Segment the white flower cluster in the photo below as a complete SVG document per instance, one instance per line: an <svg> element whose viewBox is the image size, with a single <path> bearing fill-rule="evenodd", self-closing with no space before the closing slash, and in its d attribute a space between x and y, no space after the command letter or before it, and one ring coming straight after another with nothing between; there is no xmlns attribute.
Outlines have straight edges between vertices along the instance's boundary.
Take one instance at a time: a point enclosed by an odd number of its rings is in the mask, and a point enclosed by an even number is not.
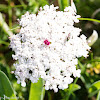
<svg viewBox="0 0 100 100"><path fill-rule="evenodd" d="M81 17L75 13L74 8L70 6L65 8L64 12L62 11L57 11L58 7L54 7L54 5L50 5L50 6L47 5L42 8L41 7L38 13L38 15L34 14L29 14L28 12L24 15L22 17L20 21L21 29L19 33L19 34L14 35L11 37L11 41L10 45L12 49L15 53L12 58L19 61L14 65L16 69L15 73L17 80L18 78L17 82L24 86L26 85L25 80L26 79L28 79L32 81L30 82L36 83L39 79L40 78L44 79L45 83L45 89L47 90L52 89L56 92L58 91L58 87L60 89L64 89L68 88L68 84L72 83L73 81L72 75L75 77L80 77L80 69L76 69L76 65L78 64L78 60L77 58L82 56L87 57L88 52L90 48L87 43L86 38L84 35L79 36L80 34L81 29L74 27L74 23L78 23L79 21L77 18Z"/></svg>

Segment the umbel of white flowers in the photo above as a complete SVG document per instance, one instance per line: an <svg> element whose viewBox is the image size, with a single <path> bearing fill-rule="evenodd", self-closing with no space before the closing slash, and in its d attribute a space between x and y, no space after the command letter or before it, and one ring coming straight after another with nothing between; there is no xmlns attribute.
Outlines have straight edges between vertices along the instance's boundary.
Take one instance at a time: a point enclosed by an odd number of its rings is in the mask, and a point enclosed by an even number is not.
<svg viewBox="0 0 100 100"><path fill-rule="evenodd" d="M68 88L68 84L72 83L73 81L72 75L75 77L80 77L80 73L81 71L80 69L76 69L76 65L78 64L78 57L82 56L86 57L88 56L88 52L90 48L87 43L86 38L87 37L82 34L81 36L80 33L81 29L74 27L74 23L78 23L79 21L77 18L81 17L75 13L75 7L71 7L71 6L65 8L64 11L57 11L58 7L54 7L54 5L46 5L42 8L41 6L38 15L34 14L29 14L28 11L25 15L24 14L20 20L21 29L19 33L15 35L14 34L11 38L10 46L15 53L16 54L12 55L13 59L18 61L14 64L14 65L16 69L15 71L15 75L17 79L17 84L21 83L22 86L26 86L25 79L28 79L32 81L30 82L36 83L41 77L45 82L45 88L46 90L53 89L55 93L56 91L57 93L58 89L63 89L61 90Z"/></svg>

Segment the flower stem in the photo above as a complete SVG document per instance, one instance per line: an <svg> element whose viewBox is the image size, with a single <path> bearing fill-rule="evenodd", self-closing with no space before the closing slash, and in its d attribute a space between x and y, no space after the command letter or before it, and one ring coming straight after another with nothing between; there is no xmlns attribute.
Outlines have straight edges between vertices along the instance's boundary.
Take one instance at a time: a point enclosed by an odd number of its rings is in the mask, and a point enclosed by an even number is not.
<svg viewBox="0 0 100 100"><path fill-rule="evenodd" d="M88 18L78 18L79 20L83 20L92 21L100 23L100 20Z"/></svg>

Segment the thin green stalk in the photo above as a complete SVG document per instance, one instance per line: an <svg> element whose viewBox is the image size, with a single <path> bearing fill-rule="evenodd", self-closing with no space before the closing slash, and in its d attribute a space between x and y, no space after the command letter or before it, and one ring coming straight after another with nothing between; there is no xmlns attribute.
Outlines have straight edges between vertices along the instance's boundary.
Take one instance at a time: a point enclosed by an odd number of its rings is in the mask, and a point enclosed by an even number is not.
<svg viewBox="0 0 100 100"><path fill-rule="evenodd" d="M48 92L48 100L52 100L52 97L50 92Z"/></svg>
<svg viewBox="0 0 100 100"><path fill-rule="evenodd" d="M74 82L72 88L69 90L68 95L66 98L66 100L69 100L69 98L73 90L74 86L76 83L78 79L78 77L77 77Z"/></svg>
<svg viewBox="0 0 100 100"><path fill-rule="evenodd" d="M100 100L100 90L99 90L96 100Z"/></svg>
<svg viewBox="0 0 100 100"><path fill-rule="evenodd" d="M85 65L84 65L79 61L81 60L78 60L78 64L81 69L81 73L85 73L84 72L86 68Z"/></svg>
<svg viewBox="0 0 100 100"><path fill-rule="evenodd" d="M12 9L11 4L11 0L9 0L8 3L8 9L9 21L9 27L12 28Z"/></svg>
<svg viewBox="0 0 100 100"><path fill-rule="evenodd" d="M90 55L91 58L91 61L93 61L93 53L91 53L91 57Z"/></svg>
<svg viewBox="0 0 100 100"><path fill-rule="evenodd" d="M24 10L27 6L24 2L23 0L18 0L20 3L24 8Z"/></svg>
<svg viewBox="0 0 100 100"><path fill-rule="evenodd" d="M0 26L5 33L10 36L11 36L13 35L12 30L11 32L7 24L4 20L2 14L0 12Z"/></svg>
<svg viewBox="0 0 100 100"><path fill-rule="evenodd" d="M62 12L65 8L66 7L70 5L70 0L58 0L58 3L61 11L62 9Z"/></svg>
<svg viewBox="0 0 100 100"><path fill-rule="evenodd" d="M79 60L78 59L78 64L82 71L83 67L83 66Z"/></svg>
<svg viewBox="0 0 100 100"><path fill-rule="evenodd" d="M58 5L59 3L60 10L62 10L62 5L61 0L58 0Z"/></svg>
<svg viewBox="0 0 100 100"><path fill-rule="evenodd" d="M25 5L14 5L16 6L12 6L12 8L24 7L28 7Z"/></svg>
<svg viewBox="0 0 100 100"><path fill-rule="evenodd" d="M43 86L41 94L41 100L43 100L43 99L45 95L45 88ZM42 83L44 86L45 83L43 79Z"/></svg>
<svg viewBox="0 0 100 100"><path fill-rule="evenodd" d="M16 27L9 30L12 30L19 29L21 27L19 26Z"/></svg>
<svg viewBox="0 0 100 100"><path fill-rule="evenodd" d="M100 23L100 20L89 18L78 18L79 20L83 20L92 21Z"/></svg>
<svg viewBox="0 0 100 100"><path fill-rule="evenodd" d="M88 61L86 64L94 62L100 62L100 59L93 59L92 61Z"/></svg>
<svg viewBox="0 0 100 100"><path fill-rule="evenodd" d="M52 0L49 4L50 5L54 3L55 1L56 0Z"/></svg>

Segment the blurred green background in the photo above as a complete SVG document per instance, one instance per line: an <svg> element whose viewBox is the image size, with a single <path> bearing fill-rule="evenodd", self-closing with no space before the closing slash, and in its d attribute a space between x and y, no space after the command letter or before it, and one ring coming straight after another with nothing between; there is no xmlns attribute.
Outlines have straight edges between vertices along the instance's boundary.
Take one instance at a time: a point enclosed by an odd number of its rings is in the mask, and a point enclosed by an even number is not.
<svg viewBox="0 0 100 100"><path fill-rule="evenodd" d="M9 47L9 42L10 44L9 38L12 34L16 34L20 31L20 27L18 24L17 18L18 19L20 19L22 15L26 13L26 11L29 11L31 13L37 13L39 8L39 7L43 6L47 4L48 5L53 4L60 7L59 10L64 10L65 7L69 5L70 5L70 0L0 0L0 70L4 72L7 76L9 79L13 88L16 92L16 96L20 98L17 100L28 100L29 96L31 82L27 80L27 86L25 87L21 87L20 84L17 84L17 81L13 73L11 72L15 70L13 64L15 62L12 58L12 54L14 53ZM52 92L54 91L45 91L45 93L44 100L100 100L100 23L89 21L80 21L80 23L74 25L77 27L81 28L82 30L82 32L81 33L86 35L88 37L92 34L93 30L96 30L98 33L98 40L92 45L91 50L87 59L83 58L84 57L79 58L79 64L76 66L80 68L81 68L81 78L79 79L75 79L74 83L71 84L68 89L63 90L59 90L59 92L57 93ZM100 0L74 0L77 10L77 14L81 15L82 18L92 18L100 20ZM36 100L35 97L34 100ZM1 93L0 95L1 97Z"/></svg>

